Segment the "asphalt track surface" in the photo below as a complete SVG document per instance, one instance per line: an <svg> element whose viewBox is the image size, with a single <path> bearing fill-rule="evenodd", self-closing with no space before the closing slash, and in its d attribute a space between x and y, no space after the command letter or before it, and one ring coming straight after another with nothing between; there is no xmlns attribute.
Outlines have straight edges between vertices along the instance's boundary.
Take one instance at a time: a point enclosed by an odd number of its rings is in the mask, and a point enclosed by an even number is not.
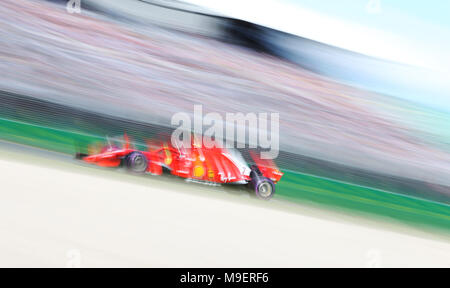
<svg viewBox="0 0 450 288"><path fill-rule="evenodd" d="M98 168L82 164L65 155L0 141L0 235L0 267L205 267L379 267L418 266L423 267L450 266L450 241L446 235L434 235L401 227L302 205L289 203L275 199L271 201L261 201L251 196L245 189L208 186L190 183L171 177L138 176L119 171Z"/></svg>

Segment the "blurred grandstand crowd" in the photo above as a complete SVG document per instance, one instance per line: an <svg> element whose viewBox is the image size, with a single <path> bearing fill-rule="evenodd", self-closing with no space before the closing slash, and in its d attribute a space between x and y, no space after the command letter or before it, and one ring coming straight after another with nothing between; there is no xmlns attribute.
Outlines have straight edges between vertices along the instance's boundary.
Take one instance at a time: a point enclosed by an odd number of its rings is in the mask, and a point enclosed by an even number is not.
<svg viewBox="0 0 450 288"><path fill-rule="evenodd" d="M305 69L300 66L270 55L196 34L150 25L145 26L85 10L80 14L68 14L64 7L46 1L18 0L2 0L0 4L2 15L0 19L0 64L1 74L0 89L96 112L144 122L169 125L171 116L178 112L193 113L193 104L203 104L204 112L232 113L241 112L278 112L280 116L280 148L295 153L378 172L421 180L442 185L450 185L450 157L448 144L413 123L407 115L424 113L411 104L385 96L351 87Z"/></svg>

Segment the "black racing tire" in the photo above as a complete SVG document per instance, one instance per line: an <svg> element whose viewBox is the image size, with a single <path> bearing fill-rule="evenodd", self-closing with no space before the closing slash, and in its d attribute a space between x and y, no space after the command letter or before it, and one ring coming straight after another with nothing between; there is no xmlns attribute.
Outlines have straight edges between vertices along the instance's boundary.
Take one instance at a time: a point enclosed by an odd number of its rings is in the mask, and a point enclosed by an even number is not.
<svg viewBox="0 0 450 288"><path fill-rule="evenodd" d="M125 158L126 166L128 170L134 173L144 173L147 171L148 165L148 161L146 157L143 153L136 151L131 153Z"/></svg>
<svg viewBox="0 0 450 288"><path fill-rule="evenodd" d="M261 199L268 200L272 198L275 193L275 185L272 180L266 177L260 176L255 173L252 178L251 185L254 190L257 197Z"/></svg>

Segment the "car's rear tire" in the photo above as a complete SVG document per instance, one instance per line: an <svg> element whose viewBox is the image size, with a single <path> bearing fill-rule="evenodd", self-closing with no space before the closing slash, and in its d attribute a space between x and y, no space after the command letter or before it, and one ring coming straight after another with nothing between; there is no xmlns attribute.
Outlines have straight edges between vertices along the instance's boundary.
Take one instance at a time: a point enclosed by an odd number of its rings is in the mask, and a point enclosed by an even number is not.
<svg viewBox="0 0 450 288"><path fill-rule="evenodd" d="M143 173L147 171L148 165L148 161L146 157L143 153L135 151L135 152L130 153L126 158L126 163L127 167L131 172L138 173Z"/></svg>
<svg viewBox="0 0 450 288"><path fill-rule="evenodd" d="M271 199L275 193L275 186L273 182L268 178L256 175L252 178L252 185L254 190L257 197L266 200Z"/></svg>

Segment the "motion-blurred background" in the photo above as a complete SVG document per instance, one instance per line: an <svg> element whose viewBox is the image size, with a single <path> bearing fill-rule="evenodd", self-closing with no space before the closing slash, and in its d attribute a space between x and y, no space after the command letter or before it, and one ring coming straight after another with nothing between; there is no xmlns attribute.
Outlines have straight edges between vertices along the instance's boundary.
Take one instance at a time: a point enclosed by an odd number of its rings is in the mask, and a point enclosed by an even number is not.
<svg viewBox="0 0 450 288"><path fill-rule="evenodd" d="M206 112L278 112L280 116L280 153L276 162L286 174L278 189L280 197L379 214L412 223L424 223L449 228L450 178L450 91L449 72L450 24L442 1L318 1L238 1L90 0L72 1L70 10L66 1L2 0L0 4L0 139L74 155L74 143L90 143L108 136L128 132L138 142L161 132L171 132L170 119L177 112L193 113L193 104L201 104Z"/></svg>

